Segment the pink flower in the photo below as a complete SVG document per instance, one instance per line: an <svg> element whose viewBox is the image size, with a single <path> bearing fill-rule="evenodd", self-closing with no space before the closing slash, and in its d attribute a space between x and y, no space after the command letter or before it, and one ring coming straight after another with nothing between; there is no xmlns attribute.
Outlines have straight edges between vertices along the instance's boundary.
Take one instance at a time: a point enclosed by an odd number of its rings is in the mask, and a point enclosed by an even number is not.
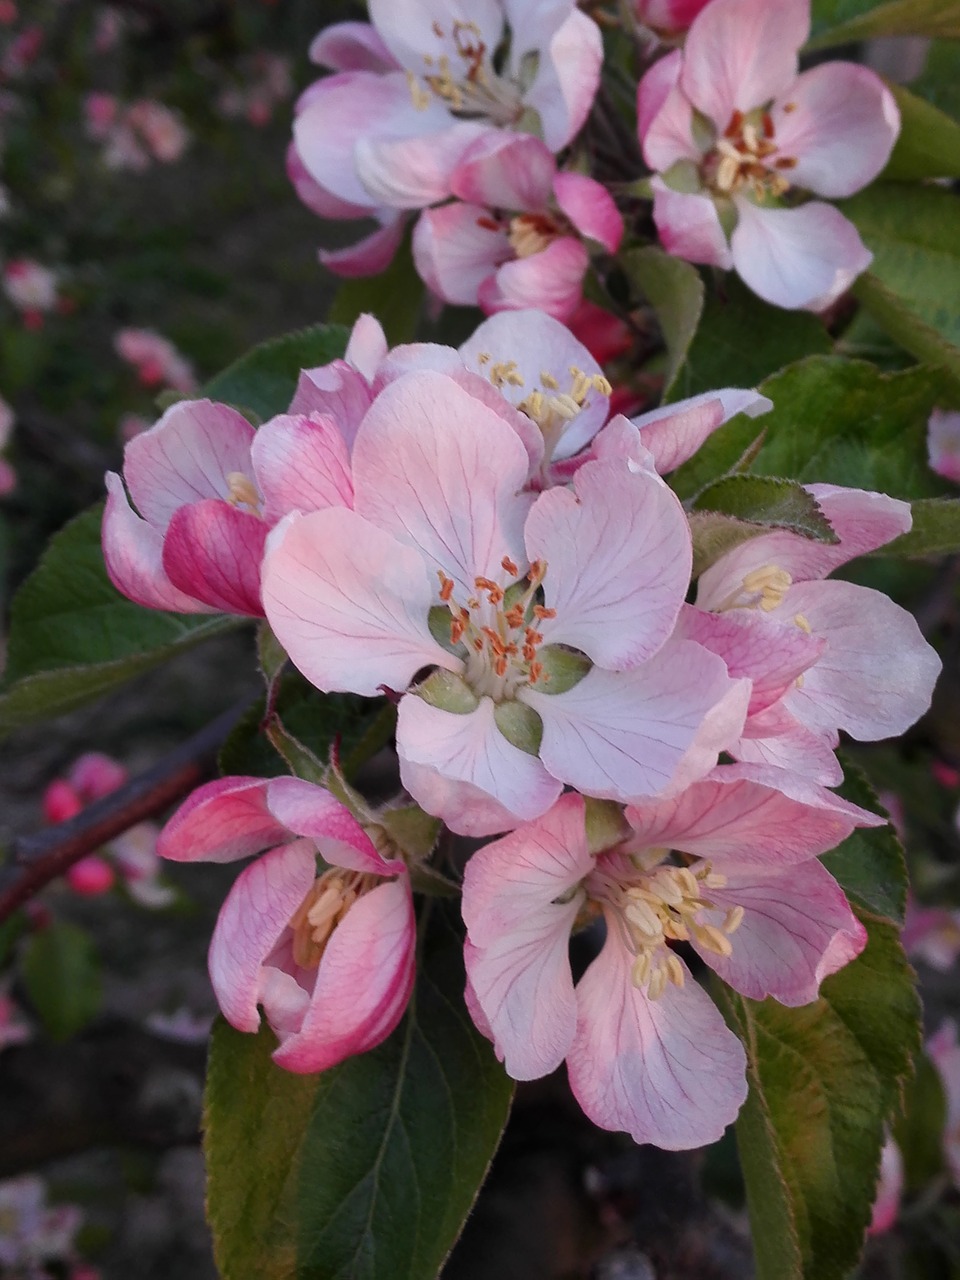
<svg viewBox="0 0 960 1280"><path fill-rule="evenodd" d="M47 822L58 823L69 820L83 810L84 803L72 785L66 779L54 779L45 789L42 802L44 815Z"/></svg>
<svg viewBox="0 0 960 1280"><path fill-rule="evenodd" d="M90 92L84 99L83 103L87 133L92 139L100 141L106 139L117 120L119 111L119 102L115 95L101 92Z"/></svg>
<svg viewBox="0 0 960 1280"><path fill-rule="evenodd" d="M774 6L763 0L711 0L693 20L683 48L655 63L638 87L638 127L645 160L654 171L654 217L665 249L681 258L737 271L755 293L778 306L821 310L835 300L872 260L855 227L832 206L818 200L796 204L796 196L808 191L831 199L851 195L875 178L887 161L899 131L899 113L891 93L873 72L851 63L824 63L798 75L797 53L809 35L809 0L787 0Z"/></svg>
<svg viewBox="0 0 960 1280"><path fill-rule="evenodd" d="M361 824L323 788L295 778L262 779L232 777L203 786L187 800L161 832L159 854L178 861L231 861L273 846L241 872L221 910L210 947L210 977L224 1016L241 1032L259 1029L259 1004L280 1042L273 1056L278 1065L298 1073L323 1070L381 1043L399 1023L411 993L414 970L415 925L409 879L402 859L382 856Z"/></svg>
<svg viewBox="0 0 960 1280"><path fill-rule="evenodd" d="M105 859L97 855L88 855L72 865L66 872L66 880L72 891L82 897L90 897L99 896L109 891L114 886L115 878L113 869Z"/></svg>
<svg viewBox="0 0 960 1280"><path fill-rule="evenodd" d="M927 907L919 905L911 897L908 901L901 938L905 950L913 958L922 960L941 973L949 973L960 954L960 912L943 907Z"/></svg>
<svg viewBox="0 0 960 1280"><path fill-rule="evenodd" d="M946 1101L946 1112L943 1145L947 1166L955 1186L960 1188L960 1045L958 1041L956 1024L948 1018L926 1044L927 1053L939 1073Z"/></svg>
<svg viewBox="0 0 960 1280"><path fill-rule="evenodd" d="M162 163L172 163L181 157L190 141L190 134L183 124L178 114L158 101L147 99L141 99L131 104L127 113L127 122L142 138L153 158Z"/></svg>
<svg viewBox="0 0 960 1280"><path fill-rule="evenodd" d="M41 317L43 313L56 309L59 300L56 272L32 259L20 258L8 260L3 271L3 289L9 301L24 314L25 319Z"/></svg>
<svg viewBox="0 0 960 1280"><path fill-rule="evenodd" d="M39 1268L47 1263L65 1262L72 1257L74 1238L81 1224L82 1216L80 1209L74 1205L47 1206L47 1185L38 1175L27 1174L0 1183L0 1268L30 1277L39 1277Z"/></svg>
<svg viewBox="0 0 960 1280"><path fill-rule="evenodd" d="M536 307L563 321L571 316L582 300L582 279L590 263L584 238L594 240L608 253L615 254L623 233L623 221L606 189L592 179L576 173L558 173L554 157L544 143L534 136L488 133L469 146L450 176L450 189L459 200L423 212L414 229L413 250L417 271L435 294L450 303L481 306L486 312Z"/></svg>
<svg viewBox="0 0 960 1280"><path fill-rule="evenodd" d="M67 775L67 780L85 805L114 792L126 783L129 778L128 770L120 762L101 752L87 752L78 757L73 763Z"/></svg>
<svg viewBox="0 0 960 1280"><path fill-rule="evenodd" d="M12 407L0 395L0 454L8 446L15 421L15 417ZM14 469L6 459L0 457L0 498L7 496L16 487L17 479Z"/></svg>
<svg viewBox="0 0 960 1280"><path fill-rule="evenodd" d="M929 461L932 469L946 479L954 483L960 483L960 412L935 409L930 415L927 439Z"/></svg>
<svg viewBox="0 0 960 1280"><path fill-rule="evenodd" d="M466 866L463 896L469 1007L515 1079L533 1079L554 1071L565 1057L572 1090L588 1116L603 1128L627 1130L635 1140L674 1150L715 1142L747 1096L743 1048L669 943L687 940L722 979L752 999L774 998L791 1006L815 1000L821 980L859 954L867 938L841 891L816 857L860 826L884 821L811 784L783 780L776 771L736 766L720 768L674 798L626 808L622 840L596 856L588 847L584 798L568 792L542 817L476 852ZM607 925L604 947L575 990L567 951L570 931L602 915ZM678 863L668 861L670 848L685 854Z"/></svg>
<svg viewBox="0 0 960 1280"><path fill-rule="evenodd" d="M926 710L942 663L922 636L913 617L880 592L843 581L823 579L835 568L890 541L911 527L910 505L882 494L828 485L807 486L838 537L836 545L820 543L783 530L759 536L718 559L700 578L695 606L685 608L678 631L724 656L732 675L747 675L754 681L750 710L742 739L730 749L737 759L769 763L800 772L830 786L843 777L834 753L841 729L860 741L873 741L901 734Z"/></svg>
<svg viewBox="0 0 960 1280"><path fill-rule="evenodd" d="M891 1229L899 1216L904 1178L902 1155L896 1141L888 1134L882 1149L879 1180L871 1221L867 1231L868 1236L881 1234Z"/></svg>
<svg viewBox="0 0 960 1280"><path fill-rule="evenodd" d="M639 22L657 33L670 35L686 30L700 11L704 8L709 0L633 0L634 12Z"/></svg>
<svg viewBox="0 0 960 1280"><path fill-rule="evenodd" d="M142 384L146 387L166 386L187 394L194 392L197 386L196 376L190 363L185 359L171 342L152 330L127 328L117 331L114 340L115 349L122 358L134 366Z"/></svg>
<svg viewBox="0 0 960 1280"><path fill-rule="evenodd" d="M489 834L546 812L566 783L598 796L628 799L676 790L714 765L718 750L738 736L748 688L727 677L725 665L697 645L677 644L671 635L689 580L691 549L687 520L677 499L656 475L617 463L589 462L576 472L573 490L553 488L535 498L522 492L531 456L513 421L519 416L481 380L464 382L421 368L385 385L361 423L353 447L353 504L289 517L269 540L263 568L263 605L273 630L296 665L317 688L376 696L382 689L411 690L400 702L397 744L403 783L425 809L465 834ZM415 675L429 666L437 673L411 688Z"/></svg>

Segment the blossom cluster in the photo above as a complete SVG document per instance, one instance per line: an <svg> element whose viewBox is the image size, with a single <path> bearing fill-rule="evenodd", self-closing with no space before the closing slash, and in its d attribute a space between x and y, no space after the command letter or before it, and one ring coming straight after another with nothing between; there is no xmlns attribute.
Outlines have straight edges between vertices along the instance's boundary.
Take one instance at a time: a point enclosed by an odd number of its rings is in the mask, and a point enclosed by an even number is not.
<svg viewBox="0 0 960 1280"><path fill-rule="evenodd" d="M940 663L910 615L882 594L829 575L910 528L909 505L879 493L819 484L808 490L832 530L832 542L773 527L694 568L694 539L687 511L664 479L735 413L764 414L771 403L754 391L726 388L631 418L610 412L611 387L594 358L560 322L538 310L494 314L459 348L419 343L390 349L376 320L360 317L343 359L302 372L290 407L255 429L237 409L207 400L181 400L126 446L123 474L108 474L102 545L110 578L131 599L153 608L261 617L292 662L319 691L388 698L397 705L396 752L404 797L376 809L349 788L333 760L324 785L298 778L228 777L197 790L160 834L161 856L230 861L268 850L240 873L219 917L209 956L214 987L228 1021L251 1032L264 1014L279 1039L275 1061L294 1071L318 1071L380 1043L402 1018L414 977L413 875L430 853L398 835L411 801L454 833L481 842L463 870L467 1007L515 1079L538 1078L566 1061L574 1093L596 1123L672 1149L715 1140L746 1096L744 1049L688 967L692 954L747 997L800 1005L816 999L821 981L859 954L867 934L819 856L879 816L837 796L839 732L867 741L899 734L926 709ZM599 953L575 987L567 948L572 931L592 928L602 936Z"/></svg>
<svg viewBox="0 0 960 1280"><path fill-rule="evenodd" d="M301 200L324 219L375 218L379 229L349 248L320 252L321 261L343 276L374 274L388 266L413 215L412 250L417 271L431 292L447 303L478 305L487 313L535 306L565 321L576 313L587 272L602 270L621 246L644 238L635 210L638 193L652 199L652 217L664 249L682 259L736 272L757 295L778 306L822 311L836 300L872 260L854 225L830 201L857 193L883 170L900 129L894 96L873 71L847 62L827 62L800 73L798 53L810 35L810 0L637 0L629 34L645 51L636 92L636 159L624 144L626 125L608 100L598 101L604 62L600 29L572 0L548 0L535 6L500 0L467 10L452 2L369 0L370 23L346 22L325 28L311 45L310 58L333 73L311 85L299 100L287 168ZM620 22L632 21L624 4Z"/></svg>

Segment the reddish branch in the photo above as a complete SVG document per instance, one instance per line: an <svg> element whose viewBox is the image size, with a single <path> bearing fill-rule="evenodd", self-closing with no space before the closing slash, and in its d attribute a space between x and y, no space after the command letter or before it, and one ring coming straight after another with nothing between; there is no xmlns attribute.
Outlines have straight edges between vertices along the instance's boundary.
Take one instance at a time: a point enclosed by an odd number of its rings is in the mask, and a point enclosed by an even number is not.
<svg viewBox="0 0 960 1280"><path fill-rule="evenodd" d="M54 879L64 874L71 865L143 820L154 818L187 794L214 771L219 746L245 710L245 703L224 713L137 778L82 811L75 818L13 841L10 859L0 869L0 922Z"/></svg>

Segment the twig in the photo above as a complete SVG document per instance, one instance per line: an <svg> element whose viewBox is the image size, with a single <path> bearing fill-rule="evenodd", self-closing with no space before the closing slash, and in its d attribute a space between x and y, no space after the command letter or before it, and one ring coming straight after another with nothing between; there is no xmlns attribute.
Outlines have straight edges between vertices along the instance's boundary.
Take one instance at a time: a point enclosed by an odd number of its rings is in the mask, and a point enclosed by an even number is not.
<svg viewBox="0 0 960 1280"><path fill-rule="evenodd" d="M87 808L72 819L13 841L10 861L0 868L0 922L78 860L138 823L154 817L188 793L212 771L220 744L248 707L245 702L229 709L143 774Z"/></svg>

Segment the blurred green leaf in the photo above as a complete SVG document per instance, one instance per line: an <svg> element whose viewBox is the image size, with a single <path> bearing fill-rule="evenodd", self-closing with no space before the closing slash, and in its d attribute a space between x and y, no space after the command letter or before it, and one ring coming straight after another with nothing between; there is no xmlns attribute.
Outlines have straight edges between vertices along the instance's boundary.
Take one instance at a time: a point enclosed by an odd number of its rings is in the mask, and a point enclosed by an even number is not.
<svg viewBox="0 0 960 1280"><path fill-rule="evenodd" d="M816 48L863 40L874 36L907 35L960 38L960 0L889 0L878 5L874 0L812 0L813 36L806 48Z"/></svg>
<svg viewBox="0 0 960 1280"><path fill-rule="evenodd" d="M463 1004L462 938L452 912L432 905L411 1006L399 1027L380 1047L314 1076L295 1076L272 1065L273 1034L242 1035L222 1022L215 1028L208 1074L205 1133L209 1180L208 1206L218 1267L225 1280L434 1280L457 1235L491 1160L507 1116L513 1087L495 1058L490 1043L475 1030Z"/></svg>
<svg viewBox="0 0 960 1280"><path fill-rule="evenodd" d="M890 85L900 111L901 130L888 163L881 176L885 180L911 181L932 178L960 178L960 124L944 112L901 86Z"/></svg>
<svg viewBox="0 0 960 1280"><path fill-rule="evenodd" d="M894 1137L900 1149L903 1161L905 1190L909 1193L922 1192L933 1179L944 1172L944 1136L947 1123L946 1099L940 1075L925 1051L917 1054L914 1074L904 1092L903 1106L893 1128Z"/></svg>
<svg viewBox="0 0 960 1280"><path fill-rule="evenodd" d="M913 526L910 531L873 554L881 556L917 557L960 553L960 499L939 499L921 499L912 503Z"/></svg>
<svg viewBox="0 0 960 1280"><path fill-rule="evenodd" d="M55 1040L64 1040L75 1034L93 1018L99 1010L101 998L100 968L93 942L84 930L72 924L58 923L31 935L24 946L21 969L26 990L48 1034Z"/></svg>
<svg viewBox="0 0 960 1280"><path fill-rule="evenodd" d="M651 245L629 251L622 259L623 270L637 291L648 300L656 313L667 348L667 357L663 398L667 399L687 355L703 311L705 293L703 281L697 269L689 263L667 254L657 246Z"/></svg>
<svg viewBox="0 0 960 1280"><path fill-rule="evenodd" d="M422 308L425 290L414 266L408 235L388 269L375 276L345 280L339 287L328 314L329 322L351 327L362 312L371 313L379 320L391 345L412 341L416 333Z"/></svg>
<svg viewBox="0 0 960 1280"><path fill-rule="evenodd" d="M347 330L339 324L318 325L271 340L255 347L211 380L204 389L206 395L213 399L251 410L263 421L286 410L295 391L300 370L325 364L343 355L349 335Z"/></svg>

